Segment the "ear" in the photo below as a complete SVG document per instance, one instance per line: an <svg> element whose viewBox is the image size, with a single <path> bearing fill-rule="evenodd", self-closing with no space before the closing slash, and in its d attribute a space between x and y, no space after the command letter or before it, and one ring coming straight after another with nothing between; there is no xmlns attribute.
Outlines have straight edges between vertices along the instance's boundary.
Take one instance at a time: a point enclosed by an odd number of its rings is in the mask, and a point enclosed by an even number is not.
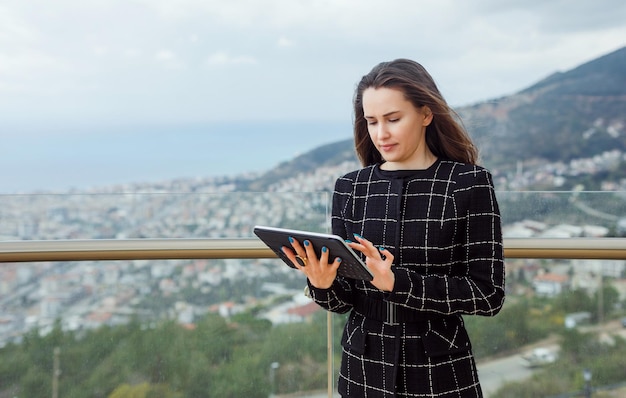
<svg viewBox="0 0 626 398"><path fill-rule="evenodd" d="M425 127L430 125L433 119L433 114L429 107L428 106L424 106L422 110L424 119L423 120L423 126Z"/></svg>

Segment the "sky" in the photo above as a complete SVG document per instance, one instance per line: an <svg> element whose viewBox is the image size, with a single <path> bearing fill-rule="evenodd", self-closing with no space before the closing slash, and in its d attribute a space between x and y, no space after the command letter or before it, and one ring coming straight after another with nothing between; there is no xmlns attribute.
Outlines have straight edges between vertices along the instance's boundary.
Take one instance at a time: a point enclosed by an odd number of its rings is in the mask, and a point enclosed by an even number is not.
<svg viewBox="0 0 626 398"><path fill-rule="evenodd" d="M0 139L8 144L16 134L27 134L30 140L44 135L48 138L69 130L69 126L82 126L82 135L92 126L171 125L282 121L312 121L351 122L351 99L358 80L379 62L404 57L419 61L430 71L450 105L456 107L513 94L557 71L567 70L626 45L626 2L622 0L434 0L19 0L0 0ZM295 134L286 140L302 139Z"/></svg>
<svg viewBox="0 0 626 398"><path fill-rule="evenodd" d="M342 120L351 117L351 101L355 83L378 62L401 57L416 59L430 71L450 105L459 106L514 93L556 71L563 71L626 45L626 3L622 0L437 0L54 0L0 0L0 118L13 123L113 122L193 122L241 120Z"/></svg>

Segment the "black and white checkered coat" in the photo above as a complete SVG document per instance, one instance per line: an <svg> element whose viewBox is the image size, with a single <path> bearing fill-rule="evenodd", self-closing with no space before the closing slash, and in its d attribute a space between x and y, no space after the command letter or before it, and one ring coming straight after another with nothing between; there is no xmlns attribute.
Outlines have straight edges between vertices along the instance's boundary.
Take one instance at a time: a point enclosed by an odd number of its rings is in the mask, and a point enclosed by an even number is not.
<svg viewBox="0 0 626 398"><path fill-rule="evenodd" d="M313 299L324 308L342 314L353 309L357 301L384 308L391 302L398 311L414 311L420 320L413 322L390 323L365 316L356 309L351 312L342 337L343 354L338 386L343 397L473 397L482 396L470 343L461 316L467 314L493 316L501 309L504 299L504 271L500 216L490 173L481 167L438 159L428 170L412 171L382 171L379 166L371 166L350 173L337 180L333 197L332 232L350 240L355 232L392 252L395 257L392 269L396 277L393 292L383 293L369 283L338 277L330 289L317 289L310 286Z"/></svg>

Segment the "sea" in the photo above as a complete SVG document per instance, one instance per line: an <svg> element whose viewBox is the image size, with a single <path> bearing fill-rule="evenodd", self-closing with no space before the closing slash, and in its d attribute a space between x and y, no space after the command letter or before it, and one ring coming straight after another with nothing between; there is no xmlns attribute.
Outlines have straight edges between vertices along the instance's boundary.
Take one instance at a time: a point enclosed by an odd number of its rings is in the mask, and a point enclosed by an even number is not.
<svg viewBox="0 0 626 398"><path fill-rule="evenodd" d="M352 138L351 120L339 121L283 121L198 123L192 124L134 125L69 125L11 126L0 131L1 150L0 161L0 194L95 190L121 184L160 182L175 179L229 176L266 171L301 154L323 145Z"/></svg>

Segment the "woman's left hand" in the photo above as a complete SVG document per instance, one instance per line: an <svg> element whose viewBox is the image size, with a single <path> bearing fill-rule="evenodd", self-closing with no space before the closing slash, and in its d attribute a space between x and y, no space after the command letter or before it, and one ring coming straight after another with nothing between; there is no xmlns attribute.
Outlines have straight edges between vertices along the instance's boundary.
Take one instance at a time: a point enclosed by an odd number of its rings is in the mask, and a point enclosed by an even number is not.
<svg viewBox="0 0 626 398"><path fill-rule="evenodd" d="M331 287L337 275L337 271L341 262L341 258L329 259L329 252L326 247L322 247L319 259L310 242L305 240L303 245L296 239L289 237L292 248L284 246L281 249L292 263L294 267L303 272L313 286L320 289L327 289Z"/></svg>
<svg viewBox="0 0 626 398"><path fill-rule="evenodd" d="M385 291L392 291L395 283L395 275L391 270L394 258L393 254L386 249L376 247L368 240L355 233L354 236L357 242L348 242L347 244L353 249L357 250L366 256L366 264L374 276L374 278L371 283L380 290Z"/></svg>

